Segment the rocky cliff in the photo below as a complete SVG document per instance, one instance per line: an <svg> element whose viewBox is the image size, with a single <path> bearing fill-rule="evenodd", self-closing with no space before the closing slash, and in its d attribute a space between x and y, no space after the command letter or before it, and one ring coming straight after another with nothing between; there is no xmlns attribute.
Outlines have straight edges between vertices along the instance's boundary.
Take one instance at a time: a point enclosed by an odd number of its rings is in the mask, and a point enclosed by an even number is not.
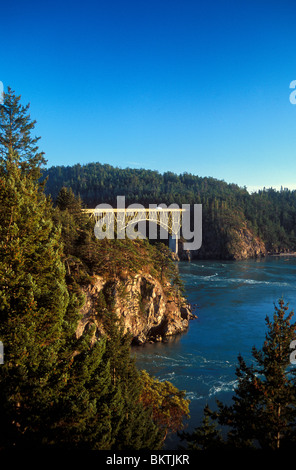
<svg viewBox="0 0 296 470"><path fill-rule="evenodd" d="M134 344L142 344L149 341L161 341L168 337L185 331L188 327L190 320L195 317L184 298L175 296L173 288L167 283L162 283L147 273L140 273L124 278L107 279L96 275L92 284L84 288L85 301L81 311L82 316L77 331L77 336L81 335L85 328L95 325L95 332L94 339L104 333L104 316L99 307L99 301L103 298L107 306L112 296L115 311L123 320L125 331L131 333Z"/></svg>
<svg viewBox="0 0 296 470"><path fill-rule="evenodd" d="M266 256L267 252L264 242L258 237L257 237L245 224L233 231L231 239L228 243L227 247L229 252L229 259L238 260L246 259L251 258L257 258Z"/></svg>
<svg viewBox="0 0 296 470"><path fill-rule="evenodd" d="M207 229L203 231L203 236L202 245L200 249L189 253L184 251L182 247L182 242L179 246L179 260L202 259L206 259L241 260L251 258L257 258L267 256L267 250L263 241L255 235L245 222L243 222L239 225L227 227L214 227L210 225Z"/></svg>

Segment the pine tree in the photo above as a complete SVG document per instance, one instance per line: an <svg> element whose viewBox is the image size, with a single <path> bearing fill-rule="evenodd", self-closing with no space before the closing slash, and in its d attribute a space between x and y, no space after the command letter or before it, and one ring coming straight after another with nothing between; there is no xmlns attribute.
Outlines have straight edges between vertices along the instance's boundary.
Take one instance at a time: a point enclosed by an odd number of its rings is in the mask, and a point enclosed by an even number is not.
<svg viewBox="0 0 296 470"><path fill-rule="evenodd" d="M5 362L0 368L0 448L37 448L50 446L68 448L109 448L111 444L111 418L107 400L111 378L108 365L102 359L106 346L103 340L94 346L90 344L90 331L77 340L76 331L82 299L80 295L69 295L65 278L65 269L62 259L61 229L54 224L52 217L53 208L30 171L21 165L17 150L9 148L8 156L0 161L0 338L5 348Z"/></svg>
<svg viewBox="0 0 296 470"><path fill-rule="evenodd" d="M296 441L296 388L295 371L290 363L290 344L295 338L296 324L291 322L293 315L293 311L287 312L289 308L281 298L275 307L273 321L266 317L267 330L265 342L261 350L253 347L252 352L254 363L248 366L240 354L238 358L239 363L236 372L238 382L232 404L228 406L217 400L218 410L210 414L220 426L227 426L229 430L224 444L228 448L235 449L243 449L258 448L272 450L294 448ZM206 432L205 424L195 431L196 445L199 445L200 436Z"/></svg>
<svg viewBox="0 0 296 470"><path fill-rule="evenodd" d="M207 404L204 409L204 414L201 427L195 429L193 433L184 432L179 434L182 440L186 440L188 450L195 451L200 450L204 451L208 451L214 449L221 449L226 448L222 438L221 433L217 428L217 424L214 417L213 419L214 413L210 409Z"/></svg>
<svg viewBox="0 0 296 470"><path fill-rule="evenodd" d="M266 339L261 351L254 347L252 353L256 364L248 368L241 357L237 374L239 383L233 407L221 407L221 419L224 420L223 415L230 415L231 425L233 429L230 435L232 442L237 436L249 441L258 442L261 448L278 449L294 439L296 419L295 405L296 405L294 384L292 379L294 372L290 367L290 343L295 337L296 324L291 322L294 312L287 313L289 307L281 299L275 309L272 321L266 316L267 329Z"/></svg>
<svg viewBox="0 0 296 470"><path fill-rule="evenodd" d="M36 183L28 176L22 173L11 157L4 167L0 167L0 202L1 206L0 221L0 337L5 346L5 364L0 368L1 380L1 403L2 413L8 417L11 434L19 437L37 428L41 418L41 409L45 409L50 398L50 389L48 385L52 371L52 366L56 362L63 324L63 317L68 304L69 297L64 278L64 266L60 258L59 232L46 214L50 212L50 207L44 195L40 194ZM4 429L4 438L8 435Z"/></svg>
<svg viewBox="0 0 296 470"><path fill-rule="evenodd" d="M31 137L32 130L35 128L36 121L32 121L29 114L30 105L23 106L20 102L21 97L16 95L12 89L8 86L8 91L3 96L3 102L0 106L0 162L4 163L11 161L18 165L21 169L23 174L28 174L36 180L42 176L40 172L46 162L44 152L40 152L38 148L38 142L40 137Z"/></svg>
<svg viewBox="0 0 296 470"><path fill-rule="evenodd" d="M106 344L106 350L104 356L104 362L110 364L111 382L109 401L112 414L112 431L114 438L114 443L112 448L119 450L135 450L152 449L156 450L161 448L163 441L163 432L158 423L154 422L151 408L144 405L141 399L141 395L144 384L141 379L141 375L136 366L135 361L130 355L131 339L129 333L125 333L122 321L117 315L114 310L114 306L109 298L105 305L109 307L101 310L100 315L104 314L105 319L104 326L108 340Z"/></svg>

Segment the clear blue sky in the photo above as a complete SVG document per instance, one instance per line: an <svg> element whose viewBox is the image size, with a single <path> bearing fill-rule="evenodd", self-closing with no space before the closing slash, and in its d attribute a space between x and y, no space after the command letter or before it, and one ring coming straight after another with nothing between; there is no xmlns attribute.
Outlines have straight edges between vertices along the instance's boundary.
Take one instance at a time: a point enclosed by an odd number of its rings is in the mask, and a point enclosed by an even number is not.
<svg viewBox="0 0 296 470"><path fill-rule="evenodd" d="M0 80L22 96L22 103L31 103L31 118L37 120L36 134L41 136L40 148L45 151L48 165L68 165L98 161L121 167L147 168L160 171L189 172L202 176L210 176L247 187L296 187L296 106L289 102L290 82L296 79L296 1L248 0L225 1L161 0L50 1L13 1L1 3L1 25Z"/></svg>

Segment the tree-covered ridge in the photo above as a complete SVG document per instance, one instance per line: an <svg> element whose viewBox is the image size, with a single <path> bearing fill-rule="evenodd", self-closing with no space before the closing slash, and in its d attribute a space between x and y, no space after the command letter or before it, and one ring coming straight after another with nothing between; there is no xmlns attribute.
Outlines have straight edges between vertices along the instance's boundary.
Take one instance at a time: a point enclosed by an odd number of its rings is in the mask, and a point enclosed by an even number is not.
<svg viewBox="0 0 296 470"><path fill-rule="evenodd" d="M47 190L55 200L62 186L71 187L75 194L79 194L88 207L94 207L102 201L112 204L116 204L116 195L125 195L127 204L135 202L146 204L158 202L171 203L176 202L180 204L185 203L199 203L203 194L207 193L207 196L221 200L226 197L235 202L235 194L248 194L246 190L240 188L236 185L231 185L213 178L203 178L187 173L179 175L169 171L162 174L156 171L141 169L123 169L106 164L96 163L91 163L84 165L62 166L52 167L44 172L44 177L49 176Z"/></svg>
<svg viewBox="0 0 296 470"><path fill-rule="evenodd" d="M267 189L251 194L244 188L209 177L200 177L189 173L177 174L168 171L162 174L156 171L141 169L123 169L100 163L91 163L84 165L77 164L70 167L59 166L49 168L43 175L48 177L46 192L51 194L54 200L62 187L72 188L73 192L81 197L86 206L93 207L103 202L116 206L116 196L123 195L126 199L126 204L137 203L147 206L151 203L181 204L203 204L203 233L217 234L216 239L221 239L221 247L216 247L216 251L222 257L228 257L227 244L233 244L237 231L243 226L250 230L253 237L257 237L264 242L267 251L273 252L296 249L295 225L296 221L296 191ZM204 256L211 251L212 239L205 238L203 242L205 250Z"/></svg>

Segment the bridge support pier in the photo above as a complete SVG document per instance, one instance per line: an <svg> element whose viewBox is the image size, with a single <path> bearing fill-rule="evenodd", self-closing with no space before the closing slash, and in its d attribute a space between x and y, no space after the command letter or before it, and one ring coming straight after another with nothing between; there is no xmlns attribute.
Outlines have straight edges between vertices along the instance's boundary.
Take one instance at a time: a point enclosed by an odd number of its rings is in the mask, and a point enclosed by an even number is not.
<svg viewBox="0 0 296 470"><path fill-rule="evenodd" d="M169 247L172 252L178 254L178 236L176 235L169 235Z"/></svg>

